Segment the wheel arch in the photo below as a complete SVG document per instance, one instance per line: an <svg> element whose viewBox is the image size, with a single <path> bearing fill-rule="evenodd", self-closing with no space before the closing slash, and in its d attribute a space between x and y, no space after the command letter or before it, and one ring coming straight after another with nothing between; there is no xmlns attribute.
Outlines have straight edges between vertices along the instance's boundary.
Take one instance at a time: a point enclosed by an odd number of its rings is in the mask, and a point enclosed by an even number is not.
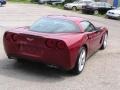
<svg viewBox="0 0 120 90"><path fill-rule="evenodd" d="M77 9L78 9L77 6L73 6L72 5L72 10L73 8L74 7Z"/></svg>

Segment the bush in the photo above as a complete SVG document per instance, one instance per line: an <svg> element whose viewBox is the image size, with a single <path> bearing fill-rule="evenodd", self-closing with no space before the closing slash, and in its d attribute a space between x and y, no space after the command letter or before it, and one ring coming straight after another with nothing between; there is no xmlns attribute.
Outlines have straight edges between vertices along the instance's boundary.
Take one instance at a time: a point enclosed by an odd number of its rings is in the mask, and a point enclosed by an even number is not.
<svg viewBox="0 0 120 90"><path fill-rule="evenodd" d="M31 2L38 2L38 0L31 0Z"/></svg>
<svg viewBox="0 0 120 90"><path fill-rule="evenodd" d="M20 2L38 2L38 0L10 0L8 1ZM63 2L63 4L68 3L75 1L77 0L65 0L65 2Z"/></svg>
<svg viewBox="0 0 120 90"><path fill-rule="evenodd" d="M17 2L30 2L32 0L10 0L8 1Z"/></svg>

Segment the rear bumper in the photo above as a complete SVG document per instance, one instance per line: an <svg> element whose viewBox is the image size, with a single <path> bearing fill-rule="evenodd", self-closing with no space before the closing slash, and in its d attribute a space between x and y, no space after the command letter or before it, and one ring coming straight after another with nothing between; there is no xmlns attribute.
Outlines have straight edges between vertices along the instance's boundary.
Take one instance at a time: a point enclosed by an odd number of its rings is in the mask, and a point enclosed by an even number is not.
<svg viewBox="0 0 120 90"><path fill-rule="evenodd" d="M5 40L4 41L4 48L6 53L8 57L8 58L13 59L17 58L21 58L34 61L36 62L40 62L45 64L57 66L59 68L66 69L64 70L69 70L73 68L73 64L71 63L72 61L70 57L69 51L63 50L58 50L60 51L48 49L42 49L42 52L40 49L42 48L36 48L36 52L34 51L35 52L30 52L29 50L29 52L21 50L18 49L19 46L16 44L14 44Z"/></svg>
<svg viewBox="0 0 120 90"><path fill-rule="evenodd" d="M112 15L107 13L106 15L111 18L120 19L120 16L116 15Z"/></svg>
<svg viewBox="0 0 120 90"><path fill-rule="evenodd" d="M18 53L14 52L16 53L7 53L8 58L13 59L21 58L26 59L31 61L40 62L46 64L50 65L48 64L53 65L59 68L61 68L67 70L73 69L72 68L70 63L70 59L65 59L62 55L60 58L60 56L56 56L55 53L50 55L50 56L45 55L43 56L32 55L25 53L20 52ZM57 59L55 58L57 57Z"/></svg>

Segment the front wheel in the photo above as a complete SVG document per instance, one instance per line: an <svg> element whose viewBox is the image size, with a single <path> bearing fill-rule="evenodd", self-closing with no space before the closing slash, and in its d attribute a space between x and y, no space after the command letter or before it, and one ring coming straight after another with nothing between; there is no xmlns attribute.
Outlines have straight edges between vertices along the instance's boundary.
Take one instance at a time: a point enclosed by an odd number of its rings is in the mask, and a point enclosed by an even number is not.
<svg viewBox="0 0 120 90"><path fill-rule="evenodd" d="M84 47L83 46L80 50L77 60L76 64L72 71L73 71L73 72L75 75L80 74L83 70L85 65L86 59L86 48Z"/></svg>
<svg viewBox="0 0 120 90"><path fill-rule="evenodd" d="M96 10L94 12L95 15L99 14L99 12L100 11Z"/></svg>

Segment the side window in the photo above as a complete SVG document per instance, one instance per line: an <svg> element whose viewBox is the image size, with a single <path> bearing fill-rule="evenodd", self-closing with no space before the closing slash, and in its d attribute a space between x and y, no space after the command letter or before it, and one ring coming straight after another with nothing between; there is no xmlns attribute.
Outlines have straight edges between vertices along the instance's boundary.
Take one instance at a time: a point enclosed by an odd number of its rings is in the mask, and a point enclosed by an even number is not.
<svg viewBox="0 0 120 90"><path fill-rule="evenodd" d="M111 8L111 5L107 3L105 3L106 8Z"/></svg>
<svg viewBox="0 0 120 90"><path fill-rule="evenodd" d="M105 7L105 3L104 2L101 2L97 3L98 7Z"/></svg>
<svg viewBox="0 0 120 90"><path fill-rule="evenodd" d="M88 21L84 21L80 23L80 24L85 32L90 32L95 31L95 27L89 22Z"/></svg>
<svg viewBox="0 0 120 90"><path fill-rule="evenodd" d="M82 1L78 1L79 4L85 3Z"/></svg>

